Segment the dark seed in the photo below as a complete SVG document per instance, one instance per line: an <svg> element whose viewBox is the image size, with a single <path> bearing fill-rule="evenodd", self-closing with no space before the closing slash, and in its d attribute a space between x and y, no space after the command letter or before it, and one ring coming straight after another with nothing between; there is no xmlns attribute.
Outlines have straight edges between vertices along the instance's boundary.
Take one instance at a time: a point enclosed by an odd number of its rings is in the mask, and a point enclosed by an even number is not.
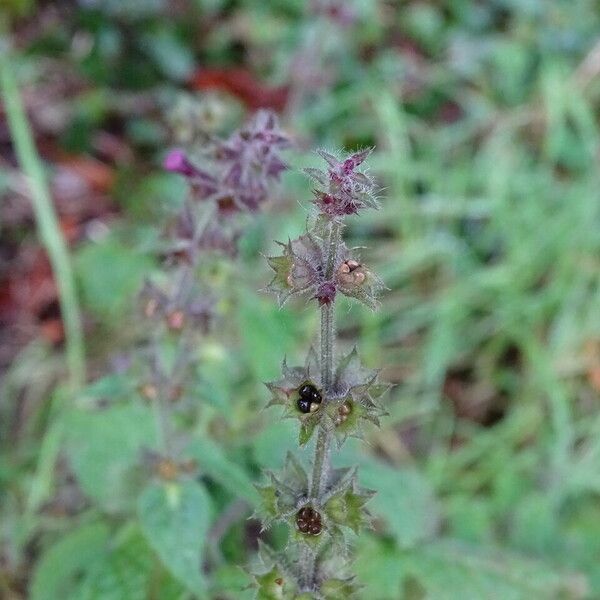
<svg viewBox="0 0 600 600"><path fill-rule="evenodd" d="M303 413L309 413L311 408L311 404L312 404L310 400L300 397L297 402L298 409Z"/></svg>
<svg viewBox="0 0 600 600"><path fill-rule="evenodd" d="M320 514L311 507L304 507L298 511L296 518L296 522L298 529L301 533L313 535L319 535L322 530L322 522Z"/></svg>
<svg viewBox="0 0 600 600"><path fill-rule="evenodd" d="M322 397L320 393L314 385L310 384L304 384L299 388L298 392L301 398L309 400L313 402L319 403L322 401Z"/></svg>

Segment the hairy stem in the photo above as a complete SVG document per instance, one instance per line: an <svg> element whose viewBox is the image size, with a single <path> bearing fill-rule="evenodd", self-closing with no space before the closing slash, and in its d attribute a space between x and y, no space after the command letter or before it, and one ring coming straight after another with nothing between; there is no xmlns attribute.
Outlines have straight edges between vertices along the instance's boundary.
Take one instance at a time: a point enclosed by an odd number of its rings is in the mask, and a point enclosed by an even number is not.
<svg viewBox="0 0 600 600"><path fill-rule="evenodd" d="M323 405L328 402L333 379L333 367L335 347L334 307L336 303L332 302L321 306L320 357L321 361L321 382L324 392ZM314 457L310 496L318 502L324 490L330 467L330 453L332 432L323 420L319 426ZM328 225L328 234L325 278L329 280L333 279L336 254L341 234L341 224L332 220ZM317 569L314 552L309 562L311 573L307 584L314 585Z"/></svg>
<svg viewBox="0 0 600 600"><path fill-rule="evenodd" d="M326 476L329 469L329 457L331 441L331 432L326 426L320 425L316 443L314 460L313 464L312 485L310 493L311 497L317 499L319 498L323 490Z"/></svg>

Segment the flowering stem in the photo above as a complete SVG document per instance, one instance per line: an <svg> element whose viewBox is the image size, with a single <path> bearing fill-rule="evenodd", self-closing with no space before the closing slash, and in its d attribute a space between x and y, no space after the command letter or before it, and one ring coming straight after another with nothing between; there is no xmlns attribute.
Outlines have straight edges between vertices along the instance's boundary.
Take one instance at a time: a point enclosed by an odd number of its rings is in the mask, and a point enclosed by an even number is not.
<svg viewBox="0 0 600 600"><path fill-rule="evenodd" d="M334 312L334 300L321 306L321 324L320 347L322 386L325 393L323 403L324 404L328 401L329 393L333 380L333 365L335 341ZM314 456L310 495L314 499L319 501L323 490L330 467L329 460L332 432L323 419L319 426ZM325 276L327 280L332 279L336 255L341 233L341 224L335 220L328 223L328 234ZM312 584L315 580L316 570L316 563L314 553L309 563L311 572L308 583Z"/></svg>

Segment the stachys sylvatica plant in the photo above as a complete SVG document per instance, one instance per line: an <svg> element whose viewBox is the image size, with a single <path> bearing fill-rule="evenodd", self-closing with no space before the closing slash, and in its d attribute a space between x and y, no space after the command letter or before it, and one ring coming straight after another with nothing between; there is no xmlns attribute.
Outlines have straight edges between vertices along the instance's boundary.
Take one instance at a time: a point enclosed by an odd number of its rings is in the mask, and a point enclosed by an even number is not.
<svg viewBox="0 0 600 600"><path fill-rule="evenodd" d="M338 293L353 298L373 309L377 306L377 294L383 287L381 280L363 264L356 252L345 245L342 235L346 217L377 206L374 180L360 168L371 150L363 150L341 160L326 151L317 152L327 164L325 170L309 169L305 171L315 184L313 201L314 207L306 232L298 238L281 244L281 255L268 257L274 276L267 289L276 294L280 305L292 296L301 295L320 308L321 324L318 352L310 348L304 366L289 367L284 359L281 379L267 384L272 397L269 405L283 405L284 416L298 419L300 447L316 438L311 468L307 472L299 460L290 452L280 473L268 473L268 482L258 487L263 502L260 514L265 529L277 521L287 523L290 531L289 542L283 553L278 553L263 544L260 550L260 563L255 574L258 599L295 599L344 600L355 596L358 587L351 573L348 539L349 532L357 533L371 522L366 503L375 492L358 487L356 469L333 469L330 462L332 448L339 448L349 436L361 436L365 422L377 424L384 412L377 402L388 386L378 382L377 373L363 367L355 349L344 355L336 356L335 303Z"/></svg>

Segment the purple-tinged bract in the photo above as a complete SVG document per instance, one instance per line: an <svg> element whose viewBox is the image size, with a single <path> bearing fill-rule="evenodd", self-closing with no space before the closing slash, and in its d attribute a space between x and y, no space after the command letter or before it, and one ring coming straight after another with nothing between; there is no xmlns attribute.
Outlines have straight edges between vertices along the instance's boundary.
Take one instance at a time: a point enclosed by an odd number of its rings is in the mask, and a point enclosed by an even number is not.
<svg viewBox="0 0 600 600"><path fill-rule="evenodd" d="M313 192L314 197L313 201L320 213L330 218L340 218L357 213L363 208L377 208L378 204L375 195L376 185L372 178L364 172L358 169L370 153L371 149L365 149L350 155L342 160L330 153L319 149L318 154L327 162L327 171L311 168L304 171L318 186Z"/></svg>

